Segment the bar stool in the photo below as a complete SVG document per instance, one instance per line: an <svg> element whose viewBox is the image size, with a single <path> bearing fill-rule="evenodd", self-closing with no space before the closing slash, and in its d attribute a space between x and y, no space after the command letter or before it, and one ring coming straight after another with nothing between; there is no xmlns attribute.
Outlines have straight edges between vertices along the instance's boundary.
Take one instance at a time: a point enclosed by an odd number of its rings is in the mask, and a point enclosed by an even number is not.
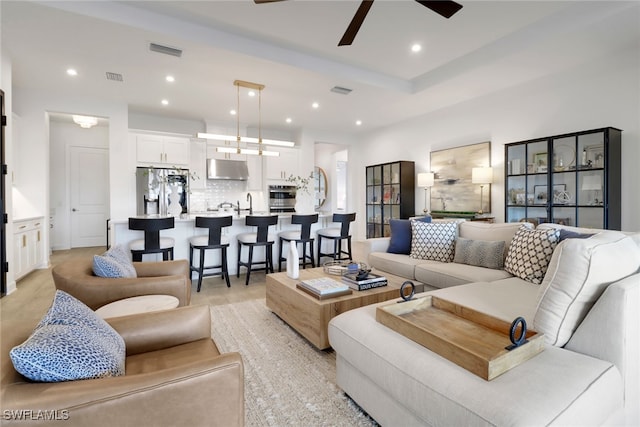
<svg viewBox="0 0 640 427"><path fill-rule="evenodd" d="M335 260L352 260L352 253L351 236L349 233L350 223L355 221L356 213L351 213L347 214L333 214L332 222L341 224L340 227L333 227L321 229L317 231L318 243L317 247L318 257L317 265L321 265L320 259L324 256L331 257ZM322 238L333 240L334 244L334 248L333 253L322 253ZM346 239L347 241L347 251L342 251L342 241ZM343 254L348 257L342 257Z"/></svg>
<svg viewBox="0 0 640 427"><path fill-rule="evenodd" d="M195 226L199 228L208 228L208 235L201 235L193 236L189 239L190 247L190 270L198 273L198 279L197 292L200 292L203 277L219 275L226 280L227 287L230 287L227 260L227 249L229 246L229 239L222 235L222 228L227 227L232 225L232 216L218 217L201 217L197 216L195 219ZM221 252L221 263L218 265L213 265L205 266L204 263L207 249L217 250L218 248ZM198 266L194 266L193 259L194 249L198 251L199 255L199 262ZM218 269L222 271L211 272L205 273L205 270L211 270Z"/></svg>
<svg viewBox="0 0 640 427"><path fill-rule="evenodd" d="M240 267L243 266L247 268L245 286L249 283L251 271L256 271L263 270L274 273L272 248L275 241L269 238L268 232L269 226L277 224L278 219L278 215L266 216L257 216L247 215L245 222L247 226L257 226L257 232L242 233L237 235L238 243L237 272L237 277L240 277ZM265 246L265 261L253 261L253 249L257 246ZM241 253L243 245L249 247L248 262L241 261ZM264 264L264 268L253 268L253 264Z"/></svg>
<svg viewBox="0 0 640 427"><path fill-rule="evenodd" d="M303 269L306 269L306 264L310 263L312 267L315 267L314 253L313 244L315 239L310 237L311 225L318 222L318 214L304 215L297 215L293 214L291 218L291 224L300 224L302 228L298 231L283 231L278 234L279 240L279 254L278 258L279 264L279 271L282 272L282 262L287 260L283 256L283 242L285 241L291 244L295 242L294 244L302 243L302 257L300 257ZM308 243L310 255L307 255L307 245ZM308 258L309 262L306 261Z"/></svg>
<svg viewBox="0 0 640 427"><path fill-rule="evenodd" d="M130 244L130 248L132 255L132 260L141 262L143 254L159 253L163 253L163 260L173 260L174 239L169 237L160 238L160 230L169 229L174 228L174 217L168 217L164 218L129 218L129 229L134 230L140 230L144 231L144 239L133 240Z"/></svg>

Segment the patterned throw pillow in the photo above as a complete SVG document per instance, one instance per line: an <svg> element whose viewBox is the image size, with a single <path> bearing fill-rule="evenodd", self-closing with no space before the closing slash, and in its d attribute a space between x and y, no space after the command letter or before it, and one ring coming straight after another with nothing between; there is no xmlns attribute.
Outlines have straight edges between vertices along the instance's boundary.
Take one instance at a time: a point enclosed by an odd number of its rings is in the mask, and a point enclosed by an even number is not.
<svg viewBox="0 0 640 427"><path fill-rule="evenodd" d="M123 245L116 245L102 255L94 255L93 271L95 275L108 278L133 278L137 277L136 271Z"/></svg>
<svg viewBox="0 0 640 427"><path fill-rule="evenodd" d="M108 324L85 305L65 292L57 290L52 306L27 340L10 351L10 357L16 370L28 379L43 382L55 382L124 375L125 369L125 344L121 336Z"/></svg>
<svg viewBox="0 0 640 427"><path fill-rule="evenodd" d="M559 241L559 230L555 229L537 229L533 230L522 226L515 234L511 242L508 254L504 264L504 269L515 276L535 284L541 284L544 277L554 250Z"/></svg>
<svg viewBox="0 0 640 427"><path fill-rule="evenodd" d="M455 248L454 262L458 263L495 269L502 269L504 264L503 254L505 245L505 241L494 241L474 240L462 238L457 238Z"/></svg>
<svg viewBox="0 0 640 427"><path fill-rule="evenodd" d="M457 235L457 223L453 222L439 223L427 223L419 221L411 221L412 232L411 249L410 257L417 259L425 259L446 262L451 262L454 256L455 242Z"/></svg>

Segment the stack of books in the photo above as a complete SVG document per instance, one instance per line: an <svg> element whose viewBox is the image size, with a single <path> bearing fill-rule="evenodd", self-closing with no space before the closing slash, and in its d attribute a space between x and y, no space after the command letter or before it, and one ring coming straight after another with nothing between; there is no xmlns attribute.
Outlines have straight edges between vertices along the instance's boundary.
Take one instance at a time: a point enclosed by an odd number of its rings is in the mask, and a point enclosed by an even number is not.
<svg viewBox="0 0 640 427"><path fill-rule="evenodd" d="M297 284L297 288L319 299L323 299L336 297L351 294L352 292L349 286L332 279L323 277L324 278L311 279L303 280Z"/></svg>
<svg viewBox="0 0 640 427"><path fill-rule="evenodd" d="M357 273L348 273L343 275L342 280L346 284L352 289L360 291L385 286L387 286L387 281L386 277L373 273L369 272L366 278L359 280L357 278Z"/></svg>

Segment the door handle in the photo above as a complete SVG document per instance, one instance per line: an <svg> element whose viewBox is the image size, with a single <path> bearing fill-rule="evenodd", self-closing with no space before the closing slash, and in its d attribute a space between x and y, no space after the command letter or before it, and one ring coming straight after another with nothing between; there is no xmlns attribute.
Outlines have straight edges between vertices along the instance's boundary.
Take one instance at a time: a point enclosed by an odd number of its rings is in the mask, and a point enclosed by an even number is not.
<svg viewBox="0 0 640 427"><path fill-rule="evenodd" d="M76 208L72 208L72 212L76 212L78 210Z"/></svg>

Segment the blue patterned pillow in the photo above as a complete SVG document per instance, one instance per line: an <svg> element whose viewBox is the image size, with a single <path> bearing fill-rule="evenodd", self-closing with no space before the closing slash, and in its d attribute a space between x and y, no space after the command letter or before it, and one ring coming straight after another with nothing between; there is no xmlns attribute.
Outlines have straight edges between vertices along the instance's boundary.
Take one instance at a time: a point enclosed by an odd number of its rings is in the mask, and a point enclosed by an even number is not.
<svg viewBox="0 0 640 427"><path fill-rule="evenodd" d="M95 275L97 276L109 278L133 278L137 277L136 271L123 245L116 245L102 255L94 255L93 270Z"/></svg>
<svg viewBox="0 0 640 427"><path fill-rule="evenodd" d="M124 375L125 370L125 360L126 352L124 340L114 329L85 305L65 292L57 290L52 306L27 340L10 351L10 357L16 370L24 376L34 381L54 382Z"/></svg>

